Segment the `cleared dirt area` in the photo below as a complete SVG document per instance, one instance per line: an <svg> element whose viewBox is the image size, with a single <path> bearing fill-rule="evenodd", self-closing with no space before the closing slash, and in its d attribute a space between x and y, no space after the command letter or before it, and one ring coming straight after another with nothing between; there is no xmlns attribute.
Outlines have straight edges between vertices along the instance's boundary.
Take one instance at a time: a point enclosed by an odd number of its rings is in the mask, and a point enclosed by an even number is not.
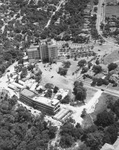
<svg viewBox="0 0 119 150"><path fill-rule="evenodd" d="M87 96L85 101L86 103L90 101L90 99L94 96L97 91L97 90L92 89L90 88L86 88L87 90Z"/></svg>

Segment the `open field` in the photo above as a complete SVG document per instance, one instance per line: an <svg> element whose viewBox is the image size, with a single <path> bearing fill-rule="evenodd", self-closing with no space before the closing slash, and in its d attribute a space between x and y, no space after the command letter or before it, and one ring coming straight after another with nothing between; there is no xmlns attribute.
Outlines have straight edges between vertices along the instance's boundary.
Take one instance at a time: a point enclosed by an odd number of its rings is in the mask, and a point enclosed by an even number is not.
<svg viewBox="0 0 119 150"><path fill-rule="evenodd" d="M42 74L42 78L41 85L45 85L47 83L51 83L60 88L68 89L73 90L73 84L74 82L80 74L80 70L76 73L73 75L71 74L73 73L78 69L80 68L77 65L79 60L80 60L83 58L79 59L81 58L77 59L77 61L75 61L72 59L67 59L64 61L70 61L71 63L71 65L68 69L67 74L66 76L62 76L59 74L58 73L59 67L63 67L62 62L57 62L57 64L52 64L51 66L47 64L39 63L38 63L40 70L41 68ZM87 59L87 60L91 60L89 59L91 58Z"/></svg>
<svg viewBox="0 0 119 150"><path fill-rule="evenodd" d="M106 13L105 12L106 16L107 17L113 18L111 17L114 15L118 17L119 17L119 6L106 6L106 11L105 9Z"/></svg>
<svg viewBox="0 0 119 150"><path fill-rule="evenodd" d="M105 57L104 59L104 63L107 64L117 61L119 61L119 50L116 50L114 51L110 54Z"/></svg>
<svg viewBox="0 0 119 150"><path fill-rule="evenodd" d="M69 80L65 77L60 75L61 74L56 73L58 72L58 68L63 65L61 64L63 63L59 62L56 64L52 64L52 65L51 67L49 66L47 67L46 65L44 68L44 64L40 63L39 62L39 66L42 72L43 72L42 77L41 85L45 85L46 83L50 83L55 84L53 85L60 87L58 88L71 89L72 91L73 86L73 82ZM51 69L49 68L53 68Z"/></svg>

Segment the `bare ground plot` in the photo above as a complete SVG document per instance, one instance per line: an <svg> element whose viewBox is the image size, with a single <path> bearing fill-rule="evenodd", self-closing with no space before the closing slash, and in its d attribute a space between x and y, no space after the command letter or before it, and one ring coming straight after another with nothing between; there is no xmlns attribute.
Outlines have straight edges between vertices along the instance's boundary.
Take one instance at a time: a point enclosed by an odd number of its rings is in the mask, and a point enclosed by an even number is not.
<svg viewBox="0 0 119 150"><path fill-rule="evenodd" d="M114 62L119 61L119 50L116 50L114 51L110 54L105 57L104 59L104 63L107 64Z"/></svg>
<svg viewBox="0 0 119 150"><path fill-rule="evenodd" d="M112 18L113 14L114 15L118 17L119 17L119 6L118 5L116 6L106 6L106 11L105 9L106 13L105 11L106 17L108 17Z"/></svg>
<svg viewBox="0 0 119 150"><path fill-rule="evenodd" d="M109 99L115 101L119 99L119 97L113 96L109 94L105 93L102 93L102 94L99 99L99 101L96 105L95 107L95 111L90 115L95 119L97 115L98 114L105 110L107 107L107 102Z"/></svg>
<svg viewBox="0 0 119 150"><path fill-rule="evenodd" d="M90 101L90 99L94 96L97 91L97 90L92 89L90 88L86 88L87 90L87 96L85 101L86 103Z"/></svg>

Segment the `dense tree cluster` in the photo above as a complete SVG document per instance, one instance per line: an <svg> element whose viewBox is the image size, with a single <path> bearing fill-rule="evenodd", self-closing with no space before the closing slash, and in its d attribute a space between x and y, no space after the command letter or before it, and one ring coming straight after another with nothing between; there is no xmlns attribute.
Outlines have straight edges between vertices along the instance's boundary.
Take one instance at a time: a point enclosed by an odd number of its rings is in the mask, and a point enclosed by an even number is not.
<svg viewBox="0 0 119 150"><path fill-rule="evenodd" d="M83 130L78 123L76 126L71 122L73 120L69 120L63 125L62 126L60 130L60 134L61 136L60 143L61 147L65 148L70 147L71 147L73 143L77 140L81 138L82 133L83 135Z"/></svg>
<svg viewBox="0 0 119 150"><path fill-rule="evenodd" d="M95 74L97 74L101 72L102 71L102 67L98 65L94 65L92 69Z"/></svg>
<svg viewBox="0 0 119 150"><path fill-rule="evenodd" d="M43 115L35 117L31 115L31 114L27 109L22 106L17 105L17 101L15 96L12 98L7 100L6 98L5 100L0 102L0 140L0 149L3 150L8 150L6 149L13 150L44 150L48 148L48 142L55 137L55 135L57 128L45 122L44 119Z"/></svg>
<svg viewBox="0 0 119 150"><path fill-rule="evenodd" d="M94 85L100 86L104 84L104 85L108 85L109 84L109 80L100 78L93 78L92 81L91 86L96 86Z"/></svg>
<svg viewBox="0 0 119 150"><path fill-rule="evenodd" d="M81 43L86 41L87 39L86 37L80 36L79 35L82 31L84 20L84 10L86 7L89 0L73 0L68 0L65 5L62 6L60 10L56 12L52 19L49 27L45 29L43 33L44 37L48 36L53 37L57 40L65 40L67 41L71 39L74 42L79 42ZM62 33L64 33L62 37L59 35Z"/></svg>
<svg viewBox="0 0 119 150"><path fill-rule="evenodd" d="M97 15L95 13L90 19L91 24L90 22L91 32L91 34L93 39L97 40L99 37L96 27L96 23Z"/></svg>
<svg viewBox="0 0 119 150"><path fill-rule="evenodd" d="M22 1L14 0L8 0L8 3L7 1L3 1L3 3L0 7L1 11L1 13L5 15L3 15L0 20L0 27L2 27L5 22L5 24L4 28L1 33L0 40L3 44L3 48L6 50L11 49L18 49L21 47L25 48L30 46L30 41L31 43L34 39L37 43L43 29L51 15L56 8L56 6L59 2L59 0L48 0L38 1L37 5L34 0L27 1L21 0Z"/></svg>
<svg viewBox="0 0 119 150"><path fill-rule="evenodd" d="M86 100L86 95L87 95L86 90L83 86L83 83L78 81L75 81L74 83L74 87L73 91L75 96L75 100L78 101L84 102L85 98Z"/></svg>
<svg viewBox="0 0 119 150"><path fill-rule="evenodd" d="M59 145L64 148L70 147L78 140L80 140L84 143L77 148L80 150L100 150L105 143L113 144L116 140L118 136L119 128L118 117L119 119L119 101L118 99L115 103L113 100L113 98L110 98L108 97L107 109L97 115L97 119L95 120L93 125L87 128L83 128L79 125L81 124L74 124L76 123L72 120L67 120L67 122L63 124L61 128L60 129L60 136L61 136ZM85 119L85 116L84 117ZM73 150L73 147L72 148Z"/></svg>

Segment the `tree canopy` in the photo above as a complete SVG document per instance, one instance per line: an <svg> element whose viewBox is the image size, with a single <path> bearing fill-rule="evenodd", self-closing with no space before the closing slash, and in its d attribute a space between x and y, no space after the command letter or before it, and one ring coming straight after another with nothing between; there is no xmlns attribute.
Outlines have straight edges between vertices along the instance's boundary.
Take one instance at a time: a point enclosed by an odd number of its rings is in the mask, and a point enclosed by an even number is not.
<svg viewBox="0 0 119 150"><path fill-rule="evenodd" d="M6 98L5 100L0 102L0 145L1 150L9 149L10 150L31 150L42 149L40 150L47 149L48 147L48 142L55 137L56 132L57 128L49 124L49 126L44 120L44 119L43 115L35 117L24 107L17 104L17 98L15 97L12 98L7 100Z"/></svg>

